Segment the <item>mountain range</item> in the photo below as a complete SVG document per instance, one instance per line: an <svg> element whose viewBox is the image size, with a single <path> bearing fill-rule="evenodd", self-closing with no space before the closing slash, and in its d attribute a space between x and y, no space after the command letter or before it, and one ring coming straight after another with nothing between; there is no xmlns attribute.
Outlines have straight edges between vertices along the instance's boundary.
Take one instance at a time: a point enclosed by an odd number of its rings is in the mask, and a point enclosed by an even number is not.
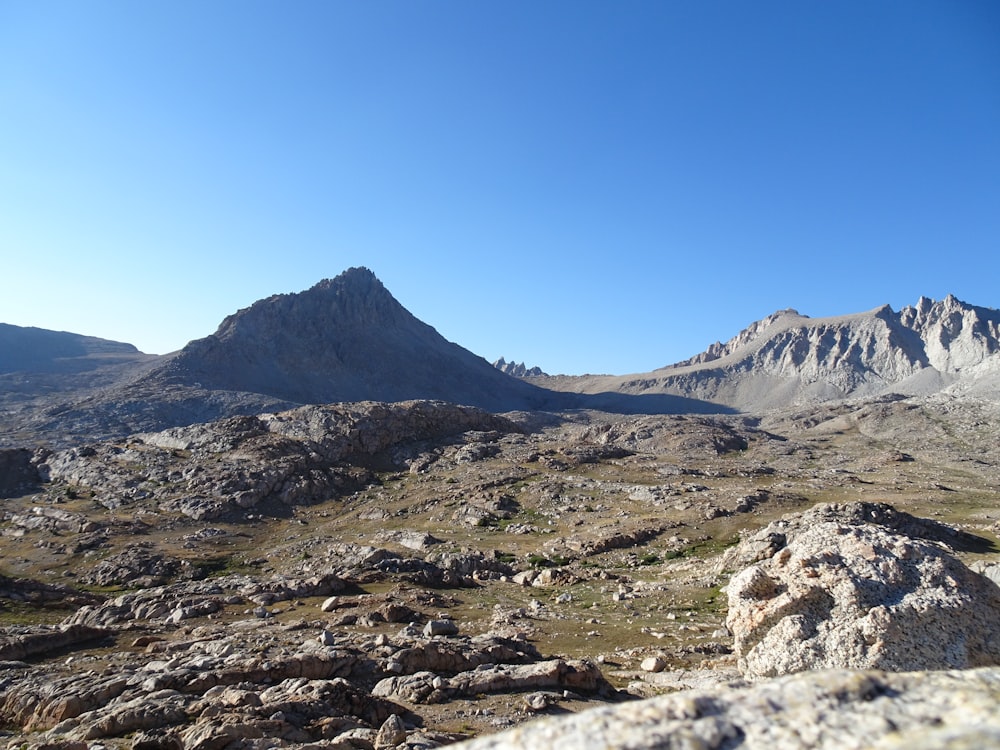
<svg viewBox="0 0 1000 750"><path fill-rule="evenodd" d="M868 312L813 319L792 310L781 310L749 326L725 343L717 342L696 357L643 374L536 379L551 388L581 393L670 394L727 406L739 411L756 412L799 404L887 394L922 395L943 390L993 397L1000 397L1000 311L967 304L950 295L938 302L922 296L915 306L908 306L895 313L887 304Z"/></svg>
<svg viewBox="0 0 1000 750"><path fill-rule="evenodd" d="M309 404L370 400L433 399L476 406L491 411L596 409L622 413L758 412L807 403L892 393L926 394L942 390L1000 398L1000 310L970 305L950 296L937 302L926 298L895 313L888 305L863 313L814 319L786 309L754 323L725 343L717 342L695 357L647 373L617 376L546 376L522 367L517 378L447 339L408 312L367 268L352 268L301 293L271 296L227 317L213 334L191 342L177 353L160 356L143 354L130 345L87 336L0 324L0 443L10 445L91 440Z"/></svg>

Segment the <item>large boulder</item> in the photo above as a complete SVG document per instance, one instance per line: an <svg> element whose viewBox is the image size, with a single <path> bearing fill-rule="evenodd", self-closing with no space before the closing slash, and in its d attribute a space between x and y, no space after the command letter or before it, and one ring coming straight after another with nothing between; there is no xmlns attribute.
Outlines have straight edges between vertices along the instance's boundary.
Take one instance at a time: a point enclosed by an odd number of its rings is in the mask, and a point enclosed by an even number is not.
<svg viewBox="0 0 1000 750"><path fill-rule="evenodd" d="M591 750L654 748L676 750L813 750L846 749L884 750L904 748L911 750L993 748L1000 746L1000 714L995 710L1000 696L1000 668L967 671L906 673L827 671L786 676L746 686L722 686L715 689L682 691L642 701L605 706L566 716L539 718L503 732L451 746L456 750L534 750L538 748L567 748Z"/></svg>
<svg viewBox="0 0 1000 750"><path fill-rule="evenodd" d="M18 449L0 449L0 498L16 497L31 491L36 487L40 480L37 469L32 462L32 452L26 449Z"/></svg>
<svg viewBox="0 0 1000 750"><path fill-rule="evenodd" d="M959 669L1000 664L1000 590L995 583L967 568L942 541L906 536L897 530L942 538L941 523L916 523L912 516L884 510L889 506L821 506L797 518L772 524L745 541L733 556L757 561L734 576L728 585L729 611L727 620L741 672L751 678L774 676L807 670L845 668L909 671L935 669Z"/></svg>

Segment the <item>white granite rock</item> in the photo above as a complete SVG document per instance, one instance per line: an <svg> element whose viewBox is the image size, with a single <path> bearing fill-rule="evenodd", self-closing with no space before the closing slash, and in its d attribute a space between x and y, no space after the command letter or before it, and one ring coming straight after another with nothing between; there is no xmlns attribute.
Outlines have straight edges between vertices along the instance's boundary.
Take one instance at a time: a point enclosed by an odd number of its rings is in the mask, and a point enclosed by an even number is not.
<svg viewBox="0 0 1000 750"><path fill-rule="evenodd" d="M727 624L734 635L734 648L741 671L751 679L813 669L852 668L903 671L973 667L1000 664L1000 590L994 583L970 570L939 543L902 536L876 524L848 524L829 521L812 524L769 557L735 575L728 585L729 609Z"/></svg>
<svg viewBox="0 0 1000 750"><path fill-rule="evenodd" d="M720 750L738 747L742 750L886 750L897 747L910 750L991 748L1000 746L1000 668L986 668L981 670L903 673L864 672L841 670L791 675L746 686L685 691L636 702L590 709L570 716L541 718L497 734L454 745L455 750L530 750L567 747L576 750Z"/></svg>

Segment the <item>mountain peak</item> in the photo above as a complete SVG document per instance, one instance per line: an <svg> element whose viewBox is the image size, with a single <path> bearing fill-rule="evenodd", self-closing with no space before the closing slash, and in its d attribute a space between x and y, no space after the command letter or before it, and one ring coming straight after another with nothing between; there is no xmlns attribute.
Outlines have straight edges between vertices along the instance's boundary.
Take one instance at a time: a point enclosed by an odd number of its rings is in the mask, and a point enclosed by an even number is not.
<svg viewBox="0 0 1000 750"><path fill-rule="evenodd" d="M211 338L226 340L246 339L249 346L264 347L277 340L288 340L292 333L304 343L308 339L327 339L334 330L364 326L395 327L413 319L369 269L360 267L350 269L331 279L324 279L303 292L272 295L225 318ZM199 343L194 341L184 349Z"/></svg>
<svg viewBox="0 0 1000 750"><path fill-rule="evenodd" d="M942 300L936 301L922 296L915 306L903 308L899 314L901 324L917 333L925 343L928 357L932 366L943 372L956 372L978 364L986 358L1000 351L1000 312L994 309L974 306L960 300L951 293Z"/></svg>
<svg viewBox="0 0 1000 750"><path fill-rule="evenodd" d="M362 291L385 290L384 286L372 271L365 266L349 268L335 277L321 280L307 291L326 291L330 290L341 291Z"/></svg>
<svg viewBox="0 0 1000 750"><path fill-rule="evenodd" d="M522 408L540 399L537 390L504 376L483 359L442 338L439 333L407 312L368 268L357 267L320 282L303 292L270 296L227 317L213 335L189 343L168 366L163 375L176 385L195 384L210 390L265 394L293 403L323 403L360 400L395 401L426 398L452 401L495 409Z"/></svg>

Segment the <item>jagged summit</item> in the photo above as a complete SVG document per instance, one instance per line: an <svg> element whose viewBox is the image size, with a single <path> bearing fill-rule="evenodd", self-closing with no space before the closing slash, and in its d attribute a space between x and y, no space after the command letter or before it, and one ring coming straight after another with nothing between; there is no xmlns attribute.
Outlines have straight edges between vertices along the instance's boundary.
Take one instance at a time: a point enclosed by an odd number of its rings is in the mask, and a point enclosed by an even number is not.
<svg viewBox="0 0 1000 750"><path fill-rule="evenodd" d="M953 386L984 393L1000 391L1000 311L969 305L950 295L938 302L922 296L916 305L896 312L888 305L851 315L811 318L791 309L779 311L754 323L725 343L717 342L703 352L687 360L644 374L613 377L594 377L559 383L559 387L583 393L617 392L636 395L671 394L720 404L747 411L757 411L799 403L887 393L929 393Z"/></svg>
<svg viewBox="0 0 1000 750"><path fill-rule="evenodd" d="M809 320L808 316L801 315L798 311L790 308L776 312L759 321L753 323L724 344L718 341L711 345L706 351L686 360L659 369L669 369L701 364L714 361L722 358L758 339L766 332L777 326L784 328Z"/></svg>
<svg viewBox="0 0 1000 750"><path fill-rule="evenodd" d="M925 346L925 351L930 365L943 372L956 373L968 368L978 366L990 357L1000 351L1000 311L988 308L973 306L949 294L944 300L935 301L922 296L915 306L903 308L899 314L900 322L906 327L919 333Z"/></svg>
<svg viewBox="0 0 1000 750"><path fill-rule="evenodd" d="M330 339L332 327L397 326L405 324L410 316L369 269L358 267L349 269L333 279L324 279L303 292L272 295L225 318L213 335L199 341L217 340L235 341L245 337L257 339L262 335L270 339L281 338L288 343L293 339ZM185 349L200 347L189 344Z"/></svg>
<svg viewBox="0 0 1000 750"><path fill-rule="evenodd" d="M509 362L503 357L501 357L492 363L494 367L503 372L514 377L520 378L531 377L543 377L548 375L540 367L536 366L528 368L525 363Z"/></svg>

